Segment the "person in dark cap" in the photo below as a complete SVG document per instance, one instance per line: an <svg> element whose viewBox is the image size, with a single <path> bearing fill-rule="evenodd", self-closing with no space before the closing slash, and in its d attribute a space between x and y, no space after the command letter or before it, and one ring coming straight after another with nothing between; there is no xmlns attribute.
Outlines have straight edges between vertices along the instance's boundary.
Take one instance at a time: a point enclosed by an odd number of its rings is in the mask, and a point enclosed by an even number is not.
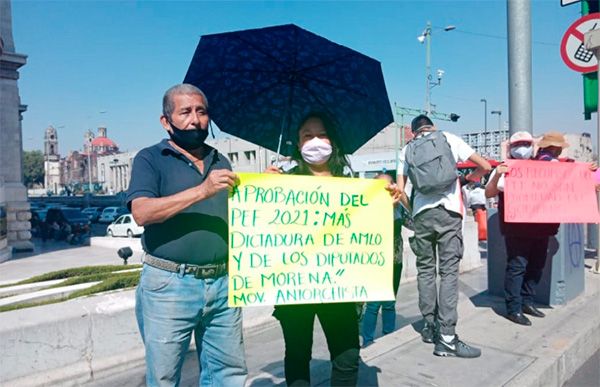
<svg viewBox="0 0 600 387"><path fill-rule="evenodd" d="M424 342L435 343L434 354L438 356L453 356L467 358L480 357L481 351L461 341L455 333L457 320L458 282L459 264L463 254L462 222L465 211L455 162L471 160L478 167L465 178L470 181L476 181L491 170L491 165L460 138L450 133L438 131L429 117L420 114L411 121L411 128L415 136L400 152L399 175L397 183L399 189L404 190L408 177L412 184L412 215L415 235L410 241L411 247L417 258L419 301L419 306L425 322L421 335ZM439 297L436 281L438 271L440 278Z"/></svg>

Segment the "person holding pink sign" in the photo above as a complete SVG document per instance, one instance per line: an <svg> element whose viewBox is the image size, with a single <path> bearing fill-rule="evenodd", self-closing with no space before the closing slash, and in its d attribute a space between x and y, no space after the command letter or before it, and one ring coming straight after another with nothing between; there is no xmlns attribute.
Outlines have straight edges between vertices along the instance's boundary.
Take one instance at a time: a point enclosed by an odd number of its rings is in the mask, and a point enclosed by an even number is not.
<svg viewBox="0 0 600 387"><path fill-rule="evenodd" d="M507 255L507 263L505 277L505 298L507 314L507 319L517 324L529 326L533 323L524 314L538 317L545 317L544 313L535 307L534 300L537 286L541 278L547 255L549 238L557 233L560 224L552 223L508 223L504 221L505 200L504 195L504 179L511 176L507 164L501 164L494 170L486 187L486 197L491 198L499 195L498 217L500 222L500 230L504 237ZM557 161L562 149L568 146L561 133L549 132L539 142L540 148L535 158L533 151L533 137L527 131L520 131L513 134L509 140L509 159L533 159L543 161Z"/></svg>

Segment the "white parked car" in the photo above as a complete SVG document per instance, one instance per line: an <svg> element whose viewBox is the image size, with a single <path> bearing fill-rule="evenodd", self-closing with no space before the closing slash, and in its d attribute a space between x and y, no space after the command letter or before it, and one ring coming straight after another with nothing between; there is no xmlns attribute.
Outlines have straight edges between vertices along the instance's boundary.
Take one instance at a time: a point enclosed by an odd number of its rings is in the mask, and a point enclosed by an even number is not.
<svg viewBox="0 0 600 387"><path fill-rule="evenodd" d="M101 223L111 223L113 222L121 215L128 213L128 212L127 208L121 207L106 207L102 212L98 220Z"/></svg>
<svg viewBox="0 0 600 387"><path fill-rule="evenodd" d="M139 236L144 232L144 227L137 224L131 214L126 214L121 216L107 227L107 235L111 237L124 236L130 237Z"/></svg>

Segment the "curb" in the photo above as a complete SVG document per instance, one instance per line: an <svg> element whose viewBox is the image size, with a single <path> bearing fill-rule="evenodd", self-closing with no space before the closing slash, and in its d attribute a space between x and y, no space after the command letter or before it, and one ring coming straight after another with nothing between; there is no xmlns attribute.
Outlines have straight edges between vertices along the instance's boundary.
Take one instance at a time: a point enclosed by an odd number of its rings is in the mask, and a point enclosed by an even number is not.
<svg viewBox="0 0 600 387"><path fill-rule="evenodd" d="M570 313L566 313L565 317L554 333L552 338L546 337L541 350L532 364L508 382L505 386L516 387L530 387L561 386L572 377L577 370L600 349L600 302L598 298L600 294L600 285L597 279L586 274L586 283L591 289L586 289L586 294L573 301L575 305L568 305L564 308L575 309ZM589 299L583 299L587 295Z"/></svg>

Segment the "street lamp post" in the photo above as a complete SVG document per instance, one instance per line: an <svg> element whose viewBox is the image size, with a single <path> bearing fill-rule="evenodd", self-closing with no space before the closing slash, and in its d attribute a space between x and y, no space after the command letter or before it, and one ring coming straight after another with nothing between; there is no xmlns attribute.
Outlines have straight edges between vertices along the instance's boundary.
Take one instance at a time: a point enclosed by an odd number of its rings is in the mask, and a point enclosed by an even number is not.
<svg viewBox="0 0 600 387"><path fill-rule="evenodd" d="M487 100L484 98L483 98L479 101L484 103L484 152L482 152L483 155L487 155L487 142L488 144L487 137Z"/></svg>
<svg viewBox="0 0 600 387"><path fill-rule="evenodd" d="M91 165L91 161L92 143L93 139L90 135L90 137L88 137L88 174L89 180L88 178L89 185L89 189L90 195L92 192L92 178L91 171L92 173Z"/></svg>
<svg viewBox="0 0 600 387"><path fill-rule="evenodd" d="M420 43L425 43L426 47L425 80L426 87L425 94L425 104L424 109L427 115L430 116L432 112L431 97L431 89L441 83L441 78L443 74L443 70L438 70L438 82L432 82L431 67L431 40L432 26L430 21L428 21L425 29L421 35L417 38ZM441 29L445 31L450 31L455 29L456 27L452 25L449 25Z"/></svg>
<svg viewBox="0 0 600 387"><path fill-rule="evenodd" d="M502 112L499 110L494 110L489 113L493 114L497 114L498 116L498 140L499 138L498 145L498 149L497 156L500 157L501 150L500 149L500 143L502 138L501 117Z"/></svg>

